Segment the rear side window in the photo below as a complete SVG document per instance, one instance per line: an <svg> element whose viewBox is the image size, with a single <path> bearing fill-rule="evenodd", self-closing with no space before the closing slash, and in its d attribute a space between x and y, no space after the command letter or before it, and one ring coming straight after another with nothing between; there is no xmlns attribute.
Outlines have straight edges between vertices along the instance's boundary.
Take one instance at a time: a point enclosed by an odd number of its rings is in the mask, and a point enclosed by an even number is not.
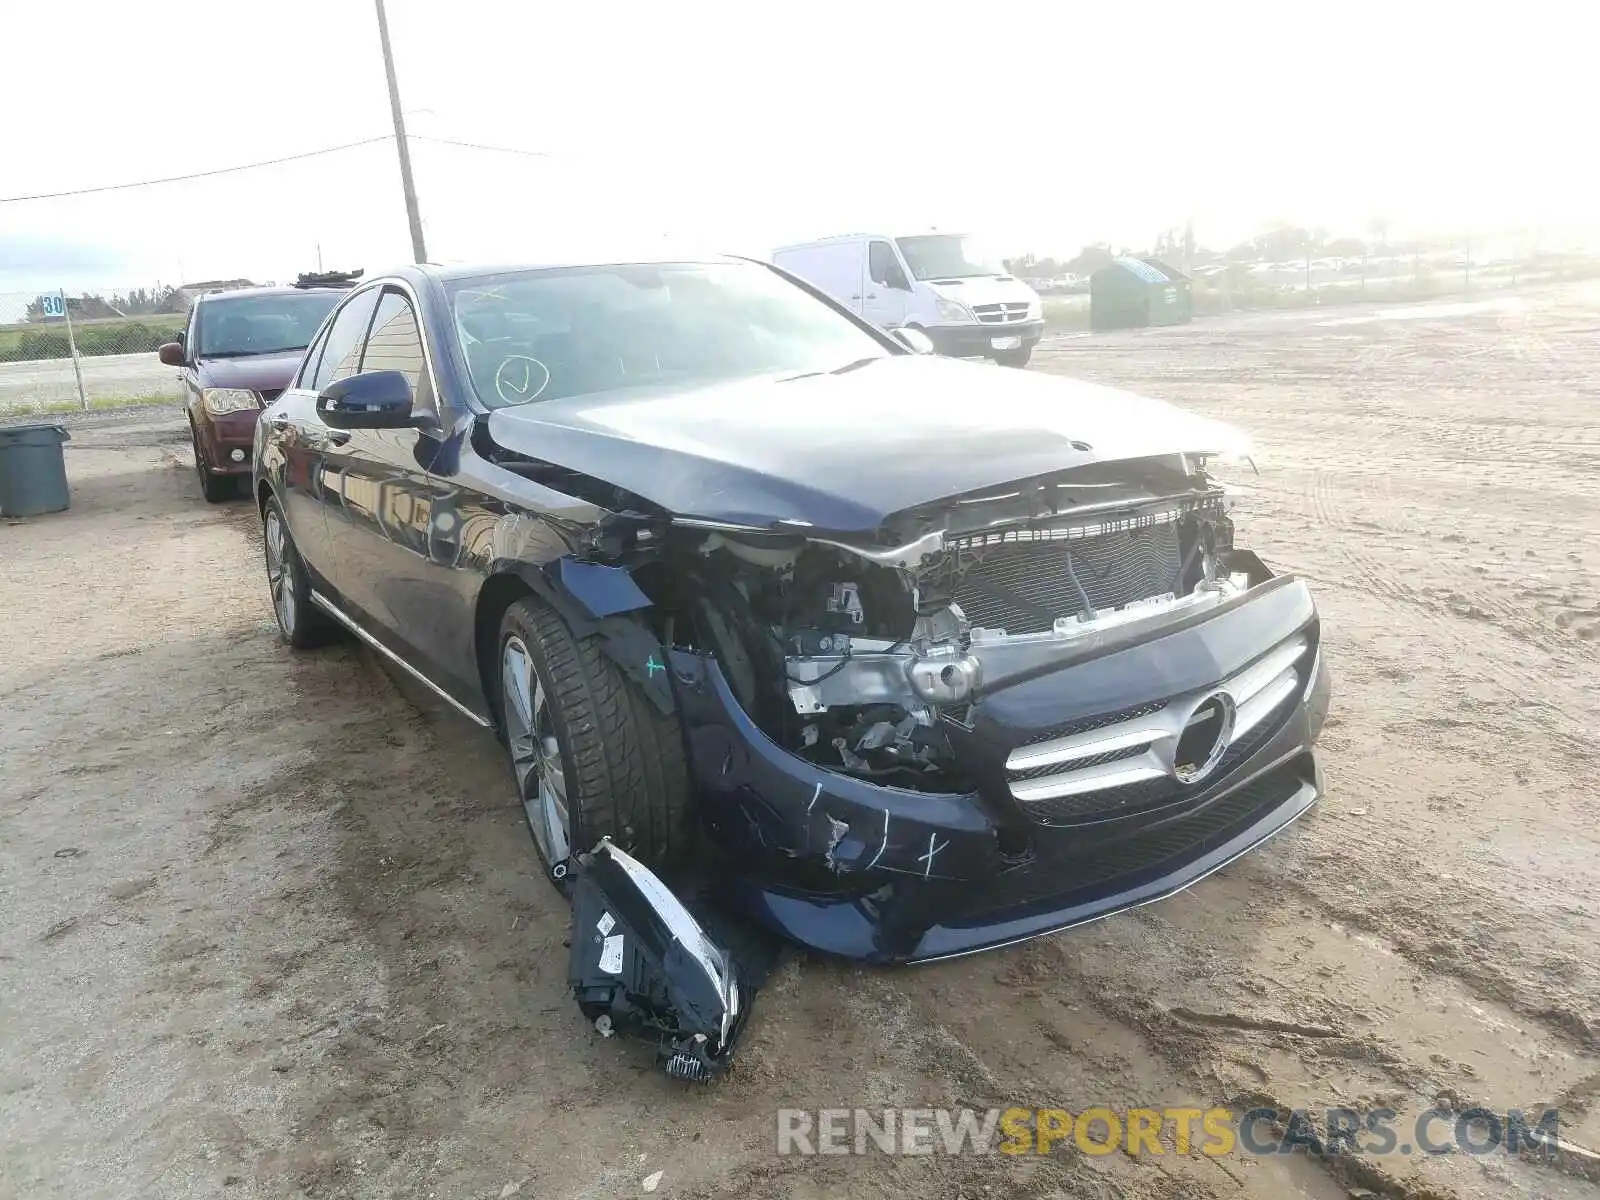
<svg viewBox="0 0 1600 1200"><path fill-rule="evenodd" d="M338 311L323 341L321 356L307 386L319 392L330 383L357 373L360 369L362 346L379 298L379 289L373 288L354 296Z"/></svg>
<svg viewBox="0 0 1600 1200"><path fill-rule="evenodd" d="M389 289L384 291L376 310L360 367L362 371L394 370L403 373L411 384L417 409L437 411L427 370L421 334L415 314L406 296L397 290Z"/></svg>

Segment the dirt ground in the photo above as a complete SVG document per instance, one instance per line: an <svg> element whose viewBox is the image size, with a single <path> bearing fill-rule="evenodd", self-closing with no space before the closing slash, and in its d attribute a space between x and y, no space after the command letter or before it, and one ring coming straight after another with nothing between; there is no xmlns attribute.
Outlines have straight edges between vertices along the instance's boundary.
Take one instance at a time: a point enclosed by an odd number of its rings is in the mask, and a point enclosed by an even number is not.
<svg viewBox="0 0 1600 1200"><path fill-rule="evenodd" d="M1420 1200L1595 1196L1581 1152L1546 1166L1499 1154L1361 1159L1087 1155L1070 1148L1047 1158L778 1157L774 1115L780 1107L919 1105L1333 1105L1562 1107L1564 1137L1600 1149L1600 841L1594 766L1600 706L1600 290L1564 289L1462 305L1289 314L1052 341L1034 366L1152 392L1243 425L1258 439L1260 470L1239 514L1240 542L1310 580L1322 606L1336 702L1323 747L1330 792L1312 814L1265 848L1178 897L1076 931L948 964L889 971L803 958L765 991L735 1067L719 1086L689 1089L658 1076L641 1050L594 1037L564 992L564 907L539 877L493 741L402 687L355 646L294 658L275 642L251 506L202 503L173 411L147 410L79 422L68 452L75 499L70 512L0 525L0 1196L13 1197L633 1197L660 1170L659 1197L809 1199L829 1197L1317 1198L1378 1195Z"/></svg>

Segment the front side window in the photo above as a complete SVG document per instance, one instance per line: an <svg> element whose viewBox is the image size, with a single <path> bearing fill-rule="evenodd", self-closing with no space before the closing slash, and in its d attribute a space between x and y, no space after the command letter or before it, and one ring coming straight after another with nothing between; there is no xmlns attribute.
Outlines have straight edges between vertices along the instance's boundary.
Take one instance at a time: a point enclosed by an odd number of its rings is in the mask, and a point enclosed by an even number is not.
<svg viewBox="0 0 1600 1200"><path fill-rule="evenodd" d="M874 241L869 244L869 274L872 281L886 287L909 290L909 284L891 246L887 242Z"/></svg>
<svg viewBox="0 0 1600 1200"><path fill-rule="evenodd" d="M327 339L327 335L325 331L308 349L297 372L293 386L297 388L310 388L320 356Z"/></svg>
<svg viewBox="0 0 1600 1200"><path fill-rule="evenodd" d="M227 297L199 301L196 307L192 352L195 358L225 358L303 350L311 341L326 316L341 296L336 292L308 292L302 293Z"/></svg>
<svg viewBox="0 0 1600 1200"><path fill-rule="evenodd" d="M357 373L360 369L361 352L367 330L379 298L379 290L374 287L353 297L339 311L322 341L322 351L308 386L319 392L330 383Z"/></svg>
<svg viewBox="0 0 1600 1200"><path fill-rule="evenodd" d="M395 370L405 375L411 385L416 408L434 412L435 405L418 322L407 297L396 289L384 290L372 321L360 367L361 372Z"/></svg>
<svg viewBox="0 0 1600 1200"><path fill-rule="evenodd" d="M995 260L970 236L950 234L931 234L896 238L896 243L917 280L933 280L999 276L1006 273L1003 267Z"/></svg>
<svg viewBox="0 0 1600 1200"><path fill-rule="evenodd" d="M642 388L694 385L760 376L788 376L828 371L895 353L849 318L761 264L738 262L600 266L515 272L458 281L449 287L450 305L473 387L483 404L497 407Z"/></svg>

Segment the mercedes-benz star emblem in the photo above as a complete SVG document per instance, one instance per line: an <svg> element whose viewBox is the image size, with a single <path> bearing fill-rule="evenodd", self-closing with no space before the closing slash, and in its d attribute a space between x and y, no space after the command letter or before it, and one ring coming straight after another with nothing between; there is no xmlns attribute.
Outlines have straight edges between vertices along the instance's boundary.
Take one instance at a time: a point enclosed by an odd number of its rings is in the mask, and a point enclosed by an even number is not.
<svg viewBox="0 0 1600 1200"><path fill-rule="evenodd" d="M1186 785L1198 784L1214 771L1230 745L1237 715L1237 704L1228 692L1220 690L1203 697L1195 706L1172 747L1171 772L1178 781Z"/></svg>

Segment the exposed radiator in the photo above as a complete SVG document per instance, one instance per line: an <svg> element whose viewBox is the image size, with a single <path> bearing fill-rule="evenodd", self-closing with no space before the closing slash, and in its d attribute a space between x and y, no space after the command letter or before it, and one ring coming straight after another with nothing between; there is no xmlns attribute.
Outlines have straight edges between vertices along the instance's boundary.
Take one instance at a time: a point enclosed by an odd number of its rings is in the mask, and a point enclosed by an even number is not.
<svg viewBox="0 0 1600 1200"><path fill-rule="evenodd" d="M971 556L954 597L974 627L1001 628L1012 634L1048 631L1055 619L1080 613L1084 606L1072 581L1073 575L1095 609L1109 609L1176 590L1181 562L1178 524L1170 521L1078 539L1024 542L986 547L968 552Z"/></svg>

